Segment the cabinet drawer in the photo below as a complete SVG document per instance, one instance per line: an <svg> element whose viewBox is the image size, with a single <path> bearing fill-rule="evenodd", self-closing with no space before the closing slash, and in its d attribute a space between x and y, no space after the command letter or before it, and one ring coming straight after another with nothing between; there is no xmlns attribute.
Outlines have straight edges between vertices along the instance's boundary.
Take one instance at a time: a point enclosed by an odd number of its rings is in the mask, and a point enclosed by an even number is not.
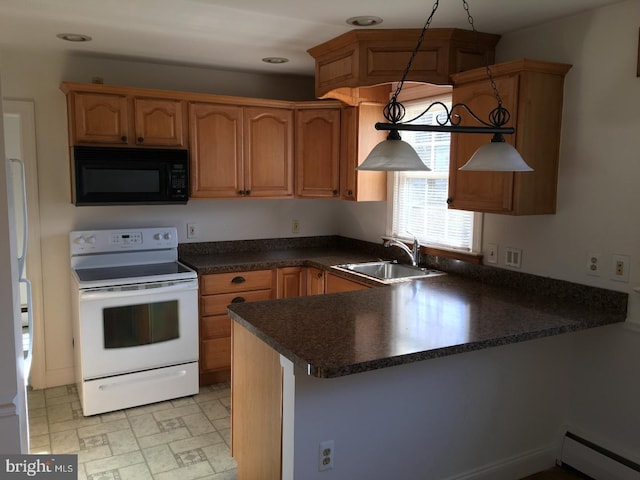
<svg viewBox="0 0 640 480"><path fill-rule="evenodd" d="M201 297L201 306L200 313L202 316L219 315L227 314L227 306L233 303L251 302L253 301L268 300L272 298L272 289L260 290L241 292L228 293L212 295L206 295Z"/></svg>
<svg viewBox="0 0 640 480"><path fill-rule="evenodd" d="M201 327L202 325L201 337L203 340L212 338L227 337L231 335L231 320L229 316L225 315L217 315L215 316L210 316L201 318Z"/></svg>
<svg viewBox="0 0 640 480"><path fill-rule="evenodd" d="M201 295L235 292L251 290L270 289L273 284L273 270L256 270L258 271L238 272L231 272L227 273L203 275L201 279Z"/></svg>
<svg viewBox="0 0 640 480"><path fill-rule="evenodd" d="M231 365L231 337L227 337L223 338L206 340L201 342L201 347L200 370L204 371L223 368L229 368Z"/></svg>

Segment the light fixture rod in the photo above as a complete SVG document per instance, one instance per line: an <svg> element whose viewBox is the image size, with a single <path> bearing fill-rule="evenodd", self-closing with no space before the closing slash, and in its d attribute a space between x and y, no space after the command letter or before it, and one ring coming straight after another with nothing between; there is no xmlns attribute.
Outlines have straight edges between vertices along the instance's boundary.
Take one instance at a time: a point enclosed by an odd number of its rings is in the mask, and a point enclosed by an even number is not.
<svg viewBox="0 0 640 480"><path fill-rule="evenodd" d="M500 134L512 134L515 132L515 128L511 127L485 127L471 126L449 125L436 125L418 124L386 123L379 122L375 124L376 130L387 131L395 130L406 131L420 131L433 132L456 133Z"/></svg>

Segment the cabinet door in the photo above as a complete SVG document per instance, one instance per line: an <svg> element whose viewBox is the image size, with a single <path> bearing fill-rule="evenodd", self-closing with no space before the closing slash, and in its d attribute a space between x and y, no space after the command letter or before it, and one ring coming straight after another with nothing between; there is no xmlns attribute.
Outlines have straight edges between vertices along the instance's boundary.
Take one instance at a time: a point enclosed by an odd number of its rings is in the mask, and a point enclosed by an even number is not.
<svg viewBox="0 0 640 480"><path fill-rule="evenodd" d="M180 100L144 98L134 98L135 136L135 142L140 145L167 146L183 147L185 143L184 136L184 127L183 104Z"/></svg>
<svg viewBox="0 0 640 480"><path fill-rule="evenodd" d="M371 288L367 285L328 273L325 275L326 279L325 288L325 293L329 294L332 293L336 293L360 290Z"/></svg>
<svg viewBox="0 0 640 480"><path fill-rule="evenodd" d="M307 267L307 287L306 292L307 296L325 294L325 272L320 269L312 267Z"/></svg>
<svg viewBox="0 0 640 480"><path fill-rule="evenodd" d="M296 195L303 197L337 197L339 193L340 124L340 109L309 109L309 110L296 110L296 143L295 147L296 181Z"/></svg>
<svg viewBox="0 0 640 480"><path fill-rule="evenodd" d="M244 141L244 186L246 195L262 197L284 197L293 195L293 110L270 108L244 108L244 129L243 133Z"/></svg>
<svg viewBox="0 0 640 480"><path fill-rule="evenodd" d="M73 119L71 123L74 138L71 144L82 143L127 144L129 126L127 97L123 95L94 93L74 92L71 97L73 102Z"/></svg>
<svg viewBox="0 0 640 480"><path fill-rule="evenodd" d="M243 191L242 148L242 107L204 103L190 103L189 108L189 137L191 160L191 196L198 198L223 198L236 197Z"/></svg>
<svg viewBox="0 0 640 480"><path fill-rule="evenodd" d="M306 295L306 267L284 267L277 269L277 298L292 298Z"/></svg>
<svg viewBox="0 0 640 480"><path fill-rule="evenodd" d="M457 169L464 165L480 146L490 142L492 134L451 134L451 152L448 203L450 208L466 210L502 213L509 213L513 208L514 172L493 172L461 171ZM483 120L487 120L489 112L497 107L496 98L487 79L477 82L453 87L453 103L464 103ZM505 126L513 126L518 114L517 109L518 75L511 75L494 79L504 105L511 114L511 121ZM462 125L479 125L465 112L460 111ZM505 135L506 141L515 146L516 135Z"/></svg>
<svg viewBox="0 0 640 480"><path fill-rule="evenodd" d="M384 201L387 197L387 172L361 171L355 170L366 158L373 148L387 137L387 132L375 130L375 123L386 121L382 114L384 105L363 103L356 107L346 107L342 110L341 123L341 154L340 163L341 169L340 173L341 195L342 199L357 201Z"/></svg>

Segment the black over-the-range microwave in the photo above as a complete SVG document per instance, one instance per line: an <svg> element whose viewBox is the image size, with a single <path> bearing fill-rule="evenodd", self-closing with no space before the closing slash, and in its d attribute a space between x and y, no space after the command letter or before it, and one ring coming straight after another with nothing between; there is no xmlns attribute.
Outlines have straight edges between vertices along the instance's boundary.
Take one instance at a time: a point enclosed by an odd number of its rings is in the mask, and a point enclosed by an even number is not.
<svg viewBox="0 0 640 480"><path fill-rule="evenodd" d="M108 147L89 147L77 146L72 148L73 200L76 206L105 205L170 204L184 204L188 202L189 188L189 168L188 151L183 149L128 148Z"/></svg>

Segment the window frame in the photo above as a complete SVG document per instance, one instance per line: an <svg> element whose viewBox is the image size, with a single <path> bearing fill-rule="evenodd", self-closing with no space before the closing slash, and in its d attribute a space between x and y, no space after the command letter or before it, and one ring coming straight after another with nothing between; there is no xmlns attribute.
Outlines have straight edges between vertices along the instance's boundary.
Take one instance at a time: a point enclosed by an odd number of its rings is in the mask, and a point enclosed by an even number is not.
<svg viewBox="0 0 640 480"><path fill-rule="evenodd" d="M484 217L482 212L471 212L473 216L472 221L472 236L470 249L430 243L421 241L422 250L428 254L450 258L476 264L480 264L482 260L482 240ZM437 101L447 102L451 103L451 87L443 87L434 95L432 86L425 86L427 91L431 91L431 94L426 94L416 85L408 96L400 99L406 106L420 103L427 104ZM387 205L386 234L385 239L396 238L409 243L413 243L413 238L398 236L392 237L393 230L395 193L394 189L398 172L389 172L387 179ZM447 179L451 176L447 173ZM446 92L441 91L446 88Z"/></svg>

